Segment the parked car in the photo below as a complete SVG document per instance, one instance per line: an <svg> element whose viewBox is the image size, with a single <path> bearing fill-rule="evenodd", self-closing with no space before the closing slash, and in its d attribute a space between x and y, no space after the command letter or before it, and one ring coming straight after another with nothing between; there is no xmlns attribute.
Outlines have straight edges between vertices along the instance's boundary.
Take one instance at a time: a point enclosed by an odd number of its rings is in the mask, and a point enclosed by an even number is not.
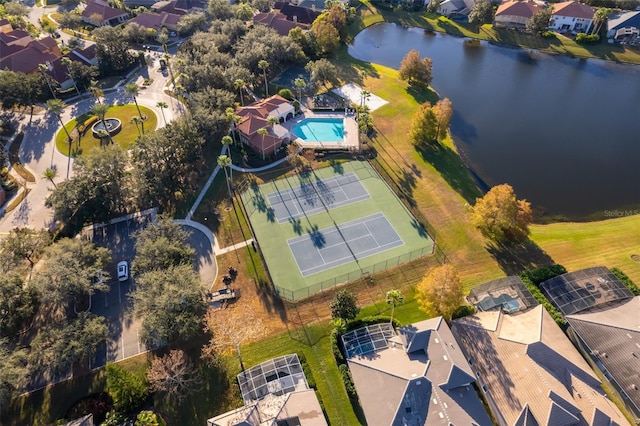
<svg viewBox="0 0 640 426"><path fill-rule="evenodd" d="M122 261L117 264L117 270L118 280L121 282L128 280L129 276L129 272L128 263L127 261Z"/></svg>

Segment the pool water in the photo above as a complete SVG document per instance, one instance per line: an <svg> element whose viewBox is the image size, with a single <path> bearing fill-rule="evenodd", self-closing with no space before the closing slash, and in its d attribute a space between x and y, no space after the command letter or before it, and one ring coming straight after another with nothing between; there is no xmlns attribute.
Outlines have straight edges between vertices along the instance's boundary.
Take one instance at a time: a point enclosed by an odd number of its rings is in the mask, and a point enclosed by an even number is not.
<svg viewBox="0 0 640 426"><path fill-rule="evenodd" d="M344 142L344 120L341 118L307 118L297 124L292 128L291 132L306 142Z"/></svg>

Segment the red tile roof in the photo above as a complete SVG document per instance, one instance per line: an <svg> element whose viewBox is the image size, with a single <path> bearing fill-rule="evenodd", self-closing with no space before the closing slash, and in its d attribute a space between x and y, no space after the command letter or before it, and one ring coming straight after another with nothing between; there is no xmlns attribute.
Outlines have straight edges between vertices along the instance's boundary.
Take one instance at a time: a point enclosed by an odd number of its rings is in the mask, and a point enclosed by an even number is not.
<svg viewBox="0 0 640 426"><path fill-rule="evenodd" d="M506 15L511 16L519 16L523 17L530 18L538 11L540 10L540 7L531 1L508 1L501 4L498 8L495 15L496 16Z"/></svg>
<svg viewBox="0 0 640 426"><path fill-rule="evenodd" d="M106 3L101 0L87 0L85 9L83 10L82 15L85 18L90 19L92 15L99 15L103 22L106 21L123 16L128 16L128 12L110 6Z"/></svg>
<svg viewBox="0 0 640 426"><path fill-rule="evenodd" d="M51 63L62 56L55 40L49 36L38 40L34 40L29 37L21 39L19 44L7 44L5 37L0 36L0 69L8 69L15 72L31 73L38 69L38 65L49 62ZM12 33L2 35L7 36ZM23 44L24 40L28 42Z"/></svg>
<svg viewBox="0 0 640 426"><path fill-rule="evenodd" d="M585 4L580 3L577 1L565 1L567 2L558 3L553 6L553 15L579 18L588 19L593 19L594 15L593 9L589 6Z"/></svg>
<svg viewBox="0 0 640 426"><path fill-rule="evenodd" d="M286 15L279 13L260 13L255 15L253 19L254 24L261 24L269 27L275 30L279 35L283 36L287 36L291 30L297 27L300 27L307 30L308 26L301 23L297 23L287 19Z"/></svg>
<svg viewBox="0 0 640 426"><path fill-rule="evenodd" d="M167 25L176 26L181 17L182 16L171 13L163 12L159 14L149 13L142 13L130 20L129 23L136 23L144 28L153 29L157 31L161 30L163 26Z"/></svg>

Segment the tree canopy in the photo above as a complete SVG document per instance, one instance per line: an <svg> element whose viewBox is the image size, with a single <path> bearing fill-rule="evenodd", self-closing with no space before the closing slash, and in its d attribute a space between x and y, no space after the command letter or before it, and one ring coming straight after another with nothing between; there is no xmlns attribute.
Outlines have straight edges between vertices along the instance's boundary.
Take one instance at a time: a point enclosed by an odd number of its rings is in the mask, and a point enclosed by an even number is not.
<svg viewBox="0 0 640 426"><path fill-rule="evenodd" d="M5 337L14 337L27 323L33 316L37 310L39 303L35 289L31 286L26 286L20 274L14 271L0 274L0 338Z"/></svg>
<svg viewBox="0 0 640 426"><path fill-rule="evenodd" d="M547 8L541 9L534 13L532 17L526 22L526 29L531 32L535 34L541 34L546 31L547 31L551 17L553 14L553 4Z"/></svg>
<svg viewBox="0 0 640 426"><path fill-rule="evenodd" d="M410 85L421 85L428 86L432 80L432 60L429 58L420 59L420 53L415 49L408 52L402 60L399 72L400 78L403 80L407 80Z"/></svg>
<svg viewBox="0 0 640 426"><path fill-rule="evenodd" d="M442 316L447 320L451 319L452 315L455 311L463 302L464 295L461 281L457 271L450 263L445 265L432 269L416 287L416 297L420 309L431 316Z"/></svg>
<svg viewBox="0 0 640 426"><path fill-rule="evenodd" d="M410 137L413 144L419 146L431 143L437 141L438 135L438 119L434 110L430 103L426 102L415 112L412 120L412 124L410 132Z"/></svg>
<svg viewBox="0 0 640 426"><path fill-rule="evenodd" d="M480 25L485 24L492 23L494 18L494 6L490 1L486 0L477 0L469 14L468 19L470 23Z"/></svg>
<svg viewBox="0 0 640 426"><path fill-rule="evenodd" d="M199 372L195 365L184 351L180 350L172 350L162 357L154 357L147 373L147 378L151 390L157 392L163 392L169 397L173 399L181 400L199 390L202 383L201 377Z"/></svg>
<svg viewBox="0 0 640 426"><path fill-rule="evenodd" d="M136 256L132 267L137 275L141 275L147 272L158 269L166 269L177 266L184 265L188 265L193 266L193 258L195 251L188 243L190 233L180 225L172 221L171 217L165 216L161 216L156 223L151 223L135 234L135 246Z"/></svg>
<svg viewBox="0 0 640 426"><path fill-rule="evenodd" d="M516 241L520 241L526 238L529 233L529 224L533 221L532 212L530 203L525 200L518 200L512 187L507 184L504 184L495 186L481 198L476 198L476 203L471 210L471 218L472 222L482 233L486 237L497 242Z"/></svg>
<svg viewBox="0 0 640 426"><path fill-rule="evenodd" d="M357 316L359 309L357 306L357 298L355 294L347 290L341 290L335 295L334 299L330 302L330 306L332 318L341 318L347 321L353 320Z"/></svg>

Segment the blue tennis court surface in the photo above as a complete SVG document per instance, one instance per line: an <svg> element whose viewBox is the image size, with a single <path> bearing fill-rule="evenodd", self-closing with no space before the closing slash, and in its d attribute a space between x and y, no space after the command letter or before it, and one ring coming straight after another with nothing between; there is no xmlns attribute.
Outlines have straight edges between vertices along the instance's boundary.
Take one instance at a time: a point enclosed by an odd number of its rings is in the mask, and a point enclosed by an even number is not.
<svg viewBox="0 0 640 426"><path fill-rule="evenodd" d="M355 173L348 173L337 177L312 181L293 188L281 189L266 196L273 210L276 220L281 223L304 216L309 216L326 210L343 206L370 198L370 195L362 185Z"/></svg>
<svg viewBox="0 0 640 426"><path fill-rule="evenodd" d="M287 241L302 275L305 277L325 270L379 253L405 244L388 221L383 213L377 213L372 215L318 231L315 231L303 236L292 238Z"/></svg>

